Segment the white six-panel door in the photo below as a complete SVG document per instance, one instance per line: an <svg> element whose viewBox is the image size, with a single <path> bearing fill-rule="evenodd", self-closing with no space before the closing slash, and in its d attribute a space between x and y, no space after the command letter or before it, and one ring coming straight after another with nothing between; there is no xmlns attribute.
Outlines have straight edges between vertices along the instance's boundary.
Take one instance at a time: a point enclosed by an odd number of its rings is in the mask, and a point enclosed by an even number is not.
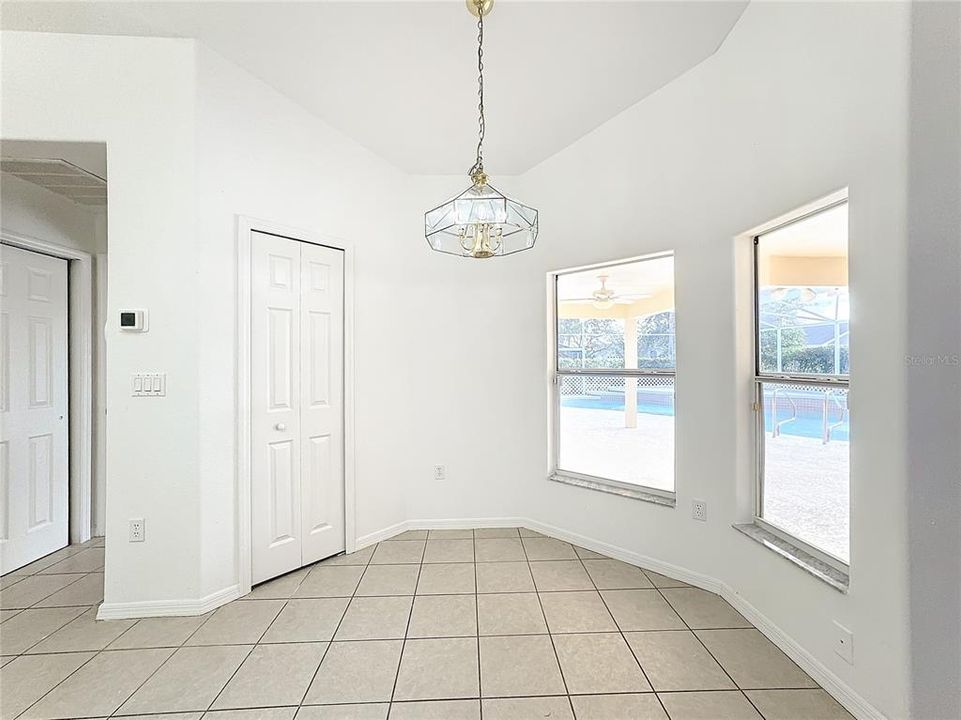
<svg viewBox="0 0 961 720"><path fill-rule="evenodd" d="M301 454L302 502L301 514L302 564L312 563L345 549L344 507L343 368L344 267L342 251L299 242L301 249L301 381L300 394L302 450Z"/></svg>
<svg viewBox="0 0 961 720"><path fill-rule="evenodd" d="M343 381L343 252L261 233L253 232L251 242L251 501L252 583L258 583L344 550Z"/></svg>
<svg viewBox="0 0 961 720"><path fill-rule="evenodd" d="M67 261L3 245L0 249L0 568L4 574L65 546L68 541L69 504L68 499L68 410Z"/></svg>

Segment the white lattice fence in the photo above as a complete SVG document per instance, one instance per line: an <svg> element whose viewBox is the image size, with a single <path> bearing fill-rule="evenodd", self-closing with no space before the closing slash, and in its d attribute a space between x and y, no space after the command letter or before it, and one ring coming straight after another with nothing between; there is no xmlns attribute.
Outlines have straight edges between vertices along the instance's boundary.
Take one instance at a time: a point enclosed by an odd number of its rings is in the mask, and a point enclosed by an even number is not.
<svg viewBox="0 0 961 720"><path fill-rule="evenodd" d="M625 387L625 376L573 376L565 375L561 376L560 393L562 397L567 396L600 395L613 393L618 394L623 394ZM654 388L669 387L673 385L674 379L669 376L640 376L635 378L637 388L649 387Z"/></svg>

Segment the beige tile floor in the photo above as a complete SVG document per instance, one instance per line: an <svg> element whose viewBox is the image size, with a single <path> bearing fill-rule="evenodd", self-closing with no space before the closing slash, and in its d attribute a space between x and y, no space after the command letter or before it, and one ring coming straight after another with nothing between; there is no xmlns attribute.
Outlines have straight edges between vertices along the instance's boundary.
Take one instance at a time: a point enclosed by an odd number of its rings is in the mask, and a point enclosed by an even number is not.
<svg viewBox="0 0 961 720"><path fill-rule="evenodd" d="M2 719L45 720L150 715L153 720L392 720L668 720L839 720L851 717L823 690L720 597L671 579L523 529L411 531L349 556L339 556L258 586L249 595L202 617L95 621L96 605L102 600L103 541L68 547L2 579L0 594L0 713Z"/></svg>

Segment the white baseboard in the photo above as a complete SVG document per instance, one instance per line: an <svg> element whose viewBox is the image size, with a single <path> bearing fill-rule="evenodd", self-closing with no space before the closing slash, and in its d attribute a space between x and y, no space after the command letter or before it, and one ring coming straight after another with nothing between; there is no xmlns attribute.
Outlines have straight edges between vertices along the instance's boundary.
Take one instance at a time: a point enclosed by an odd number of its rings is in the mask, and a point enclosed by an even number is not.
<svg viewBox="0 0 961 720"><path fill-rule="evenodd" d="M366 535L355 538L355 551L360 550L375 543L380 542L401 533L408 529L409 523L404 521Z"/></svg>
<svg viewBox="0 0 961 720"><path fill-rule="evenodd" d="M886 720L886 716L860 695L746 600L726 585L720 595L820 685L852 714L857 720Z"/></svg>
<svg viewBox="0 0 961 720"><path fill-rule="evenodd" d="M718 579L638 553L530 519L525 519L524 526L547 535L631 564L640 566L672 578L718 594L723 594L722 590L725 586Z"/></svg>
<svg viewBox="0 0 961 720"><path fill-rule="evenodd" d="M532 522L524 518L512 517L489 518L449 519L418 519L400 522L378 531L355 538L355 549L359 550L372 544L386 540L410 529L455 529L516 527Z"/></svg>
<svg viewBox="0 0 961 720"><path fill-rule="evenodd" d="M485 518L431 519L417 519L408 521L409 529L459 529L486 528L529 527L529 519L517 517L487 517Z"/></svg>
<svg viewBox="0 0 961 720"><path fill-rule="evenodd" d="M859 720L887 720L882 713L779 627L725 583L716 578L675 565L528 518L514 518L434 519L412 520L399 523L357 539L358 549L411 529L420 529L492 527L525 527L616 559L646 568L672 578L720 595L803 670Z"/></svg>
<svg viewBox="0 0 961 720"><path fill-rule="evenodd" d="M125 603L104 603L100 605L97 615L98 620L130 619L137 618L177 616L195 616L205 614L241 596L239 585L233 585L198 599L192 599L161 601L149 601Z"/></svg>

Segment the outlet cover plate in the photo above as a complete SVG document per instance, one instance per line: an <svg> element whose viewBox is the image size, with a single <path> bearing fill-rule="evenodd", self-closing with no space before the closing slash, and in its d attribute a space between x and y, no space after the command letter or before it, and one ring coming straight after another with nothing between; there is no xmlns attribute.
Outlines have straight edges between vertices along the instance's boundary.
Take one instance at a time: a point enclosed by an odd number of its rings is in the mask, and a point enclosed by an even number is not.
<svg viewBox="0 0 961 720"><path fill-rule="evenodd" d="M144 542L145 538L145 522L143 518L138 518L129 520L129 527L128 531L129 535L128 542Z"/></svg>
<svg viewBox="0 0 961 720"><path fill-rule="evenodd" d="M853 633L836 621L833 622L835 636L834 647L835 653L849 664L853 664Z"/></svg>
<svg viewBox="0 0 961 720"><path fill-rule="evenodd" d="M695 499L692 502L692 518L696 520L706 522L707 518L707 514L706 501Z"/></svg>

